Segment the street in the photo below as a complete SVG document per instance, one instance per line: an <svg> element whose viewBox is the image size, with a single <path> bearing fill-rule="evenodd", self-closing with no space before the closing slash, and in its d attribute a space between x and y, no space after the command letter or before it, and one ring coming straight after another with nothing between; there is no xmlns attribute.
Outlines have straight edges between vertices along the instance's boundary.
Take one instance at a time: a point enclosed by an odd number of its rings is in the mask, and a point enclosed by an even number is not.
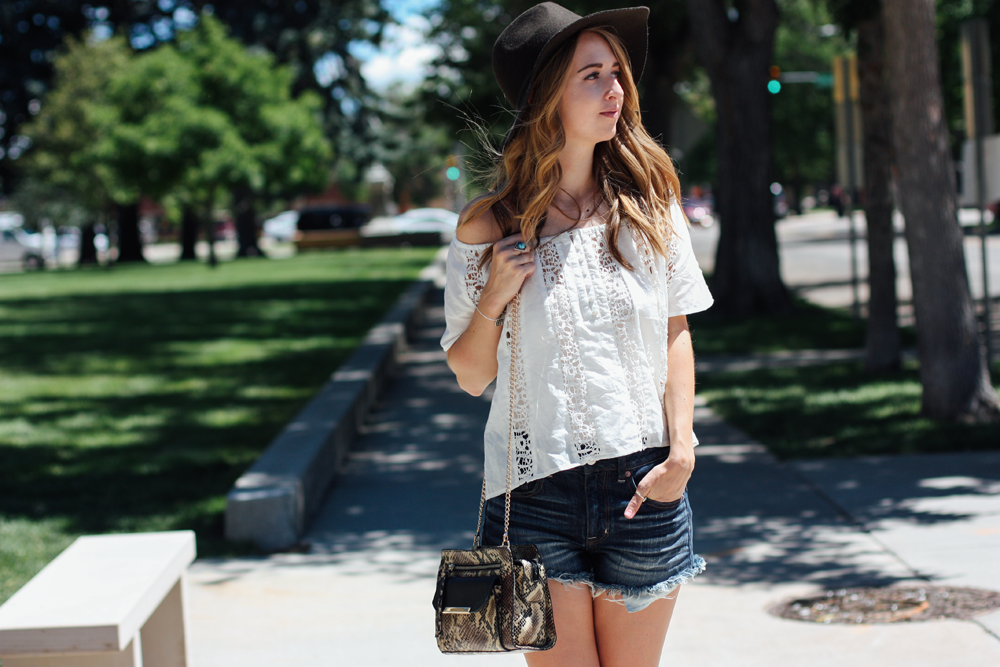
<svg viewBox="0 0 1000 667"><path fill-rule="evenodd" d="M776 224L782 277L786 285L798 295L822 305L833 307L850 307L852 302L849 230L846 218L838 218L831 210L784 218ZM900 234L895 241L895 257L897 272L897 294L900 304L901 323L912 323L912 292L909 276L909 266L905 240ZM714 266L714 254L719 232L718 224L708 228L692 227L692 240L700 265L704 271L711 272ZM966 235L964 244L967 270L973 298L980 299L983 293L980 242L978 236ZM858 236L857 255L860 301L867 304L867 245L864 239L865 229L863 213L857 212L854 219L855 229ZM993 300L1000 298L1000 235L988 236L989 277L990 293ZM901 231L902 221L897 212L896 228ZM994 312L994 320L1000 314Z"/></svg>

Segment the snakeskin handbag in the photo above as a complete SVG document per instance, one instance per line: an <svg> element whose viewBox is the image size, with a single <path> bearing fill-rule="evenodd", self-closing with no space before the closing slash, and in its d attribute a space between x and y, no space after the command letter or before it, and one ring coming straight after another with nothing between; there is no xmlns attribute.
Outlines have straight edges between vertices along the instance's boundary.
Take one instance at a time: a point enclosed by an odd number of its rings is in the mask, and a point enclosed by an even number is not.
<svg viewBox="0 0 1000 667"><path fill-rule="evenodd" d="M486 487L483 482L476 535L471 550L443 550L433 602L435 613L435 634L440 652L450 654L472 654L525 652L551 649L556 643L555 625L545 567L534 545L511 545L508 540L510 518L513 424L511 420L508 454L503 538L500 546L481 546L481 533ZM519 297L515 295L510 330L513 336L510 386L513 393L514 357L517 353L518 307ZM511 393L511 409L515 399Z"/></svg>

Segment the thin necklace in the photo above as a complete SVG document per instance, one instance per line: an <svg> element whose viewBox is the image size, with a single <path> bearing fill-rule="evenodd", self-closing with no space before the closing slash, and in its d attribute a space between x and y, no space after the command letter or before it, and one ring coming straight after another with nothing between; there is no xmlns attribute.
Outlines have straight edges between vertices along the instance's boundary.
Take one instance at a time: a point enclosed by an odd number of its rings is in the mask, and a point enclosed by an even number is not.
<svg viewBox="0 0 1000 667"><path fill-rule="evenodd" d="M577 206L581 213L580 217L573 226L574 227L585 219L599 208L599 204L596 203L600 193L600 189L595 189L593 194L589 198L589 205L586 209L580 204L573 197L567 193ZM565 216L565 213L562 214L566 217L569 218L569 216ZM557 208L562 213L562 210Z"/></svg>

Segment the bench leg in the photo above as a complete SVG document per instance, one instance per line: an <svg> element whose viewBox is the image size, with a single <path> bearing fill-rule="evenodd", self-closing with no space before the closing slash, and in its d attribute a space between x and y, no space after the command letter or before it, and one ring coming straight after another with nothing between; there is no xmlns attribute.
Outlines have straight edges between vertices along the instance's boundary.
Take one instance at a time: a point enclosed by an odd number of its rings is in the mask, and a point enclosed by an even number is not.
<svg viewBox="0 0 1000 667"><path fill-rule="evenodd" d="M184 597L184 585L185 579L183 574L142 628L140 632L142 640L142 667L187 667L189 661L185 634L186 616Z"/></svg>
<svg viewBox="0 0 1000 667"><path fill-rule="evenodd" d="M122 651L111 652L17 657L3 657L3 667L143 667L141 642L138 634Z"/></svg>

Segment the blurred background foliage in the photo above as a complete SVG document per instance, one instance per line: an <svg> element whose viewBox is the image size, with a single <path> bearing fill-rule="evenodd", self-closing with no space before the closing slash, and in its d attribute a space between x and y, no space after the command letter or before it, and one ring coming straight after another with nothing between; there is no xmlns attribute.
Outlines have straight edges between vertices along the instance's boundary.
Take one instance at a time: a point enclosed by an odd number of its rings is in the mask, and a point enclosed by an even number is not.
<svg viewBox="0 0 1000 667"><path fill-rule="evenodd" d="M492 75L491 48L498 33L534 0L445 0L418 4L385 0L248 0L112 0L95 4L61 0L19 0L0 4L0 187L7 197L38 180L99 218L140 192L160 198L170 212L219 204L261 213L275 210L300 193L321 190L333 182L347 200L365 200L364 174L374 163L384 164L395 178L395 198L405 205L426 205L444 192L443 166L449 154L465 154L472 174L490 161L473 127L498 141L512 118ZM650 4L650 47L642 83L644 121L676 159L685 186L715 184L715 106L708 78L694 56L692 33L685 0L653 0ZM794 200L807 191L828 186L834 179L832 95L828 85L788 84L772 97L773 149L774 178ZM772 61L785 72L808 71L829 74L831 59L852 49L856 23L880 5L873 0L777 0L780 17ZM409 4L423 13L426 43L437 50L421 81L376 89L364 76L360 45L372 52L384 45L388 28L402 24ZM964 136L958 25L967 18L981 16L1000 29L1000 4L995 0L938 0L939 35L947 115L956 152ZM164 76L144 109L136 106L126 126L106 135L100 129L114 126L115 105L132 103L120 92L159 72ZM606 2L575 0L562 3L581 14L608 8ZM726 0L725 4L737 17L743 3ZM186 66L192 88L180 84ZM994 67L1000 67L1000 49L994 48ZM206 143L184 139L217 135ZM73 225L79 214L60 218Z"/></svg>

